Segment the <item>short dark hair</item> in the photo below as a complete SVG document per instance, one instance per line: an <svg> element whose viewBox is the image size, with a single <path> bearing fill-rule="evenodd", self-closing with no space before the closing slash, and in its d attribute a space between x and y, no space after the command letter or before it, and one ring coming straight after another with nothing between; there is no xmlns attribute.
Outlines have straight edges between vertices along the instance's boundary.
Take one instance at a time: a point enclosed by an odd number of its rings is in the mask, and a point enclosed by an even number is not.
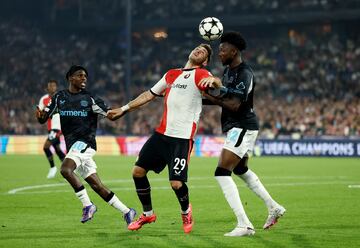
<svg viewBox="0 0 360 248"><path fill-rule="evenodd" d="M222 43L226 42L233 45L238 49L241 51L245 50L247 46L245 39L242 36L239 32L231 31L224 33L221 37L220 43Z"/></svg>
<svg viewBox="0 0 360 248"><path fill-rule="evenodd" d="M209 64L211 59L212 53L212 49L210 45L205 43L200 44L200 47L203 47L207 50L208 54L207 60L207 64Z"/></svg>
<svg viewBox="0 0 360 248"><path fill-rule="evenodd" d="M69 77L73 75L76 71L82 70L85 71L86 75L87 76L88 76L88 72L87 71L83 66L79 65L72 65L66 74L66 79L69 80Z"/></svg>
<svg viewBox="0 0 360 248"><path fill-rule="evenodd" d="M58 84L58 83L55 79L51 79L49 80L48 80L47 84L52 83Z"/></svg>

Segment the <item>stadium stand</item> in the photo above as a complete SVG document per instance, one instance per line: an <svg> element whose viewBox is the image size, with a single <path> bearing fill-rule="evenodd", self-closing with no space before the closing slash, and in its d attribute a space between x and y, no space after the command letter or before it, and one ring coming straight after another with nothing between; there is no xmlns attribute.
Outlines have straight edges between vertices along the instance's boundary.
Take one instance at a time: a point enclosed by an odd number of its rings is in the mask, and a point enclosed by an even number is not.
<svg viewBox="0 0 360 248"><path fill-rule="evenodd" d="M126 93L135 96L155 83L170 67L181 67L188 50L197 42L202 42L197 35L197 27L179 28L167 28L168 38L157 39L152 36L151 30L139 28L133 31L131 67L132 71L131 92L125 93L125 77L126 45L123 29L105 28L92 32L76 23L70 28L53 29L51 25L42 25L24 17L18 18L2 19L0 27L0 60L3 61L0 67L0 134L44 134L47 130L39 125L33 116L33 112L38 100L44 92L45 84L51 77L61 82L59 88L68 87L63 74L71 64L82 64L89 68L89 89L95 91L109 102L111 106L119 106L126 102ZM230 22L229 26L244 32L249 40L249 48L244 55L254 69L257 79L256 91L258 99L255 108L260 120L261 128L260 137L271 138L283 136L300 137L331 136L340 136L351 137L360 135L360 37L357 30L349 28L359 22L355 20L328 22L311 22L281 25L270 30L267 23L256 28L249 26L237 28L235 24ZM211 11L219 16L253 12L261 16L282 11L317 11L324 12L335 9L339 11L360 8L360 1L283 1L279 0L267 1L249 1L241 4L236 0L232 0L226 5L213 0L213 10L208 10L210 4L204 5L204 1L176 1L175 6L164 0L146 0L141 7L139 1L133 1L133 18L139 22L149 22L155 19L165 20L176 15L199 19L197 16ZM131 135L148 135L159 122L161 114L160 98L156 104L152 103L131 115ZM124 9L125 2L108 1L87 1L84 7L84 18L102 23L116 19ZM219 125L220 111L219 107L205 107L199 129L200 134L220 134L221 130ZM51 14L43 18L54 18L55 22L61 22L62 18L78 15L71 6L76 6L76 1L54 1ZM114 122L100 120L99 134L109 134L118 135L125 134L127 129L125 119ZM214 61L210 66L210 70L216 75L220 75L223 67ZM108 16L98 9L111 7ZM161 7L149 12L148 9L154 4ZM191 10L182 8L191 5Z"/></svg>

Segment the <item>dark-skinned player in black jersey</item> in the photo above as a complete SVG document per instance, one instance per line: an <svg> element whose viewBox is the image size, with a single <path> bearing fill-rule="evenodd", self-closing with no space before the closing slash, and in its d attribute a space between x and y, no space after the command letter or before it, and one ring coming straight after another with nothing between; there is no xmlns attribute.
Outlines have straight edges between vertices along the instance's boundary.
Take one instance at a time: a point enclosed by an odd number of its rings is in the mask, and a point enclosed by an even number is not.
<svg viewBox="0 0 360 248"><path fill-rule="evenodd" d="M253 103L255 84L254 75L251 68L247 63L243 61L241 54L246 47L246 42L239 32L227 32L221 37L219 49L219 57L225 68L222 78L214 77L209 77L202 80L201 85L205 87L211 85L218 84L223 86L216 90L211 90L203 95L208 99L203 103L214 104L222 106L221 124L222 122L222 130L227 136L219 160L215 173L215 177L219 184L227 201L237 218L237 225L235 229L230 232L225 234L225 236L246 236L255 234L253 225L249 220L243 208L237 187L231 176L232 172L243 180L247 185L257 196L263 200L268 209L268 216L263 228L267 229L274 225L277 221L285 212L285 208L273 200L255 173L247 167L248 153L252 151L254 147L259 128L258 120L253 108Z"/></svg>
<svg viewBox="0 0 360 248"><path fill-rule="evenodd" d="M68 152L61 166L61 174L70 184L74 190L76 195L83 204L83 213L81 221L83 224L91 219L97 210L95 205L91 202L86 190L75 172L85 180L98 195L116 209L121 212L127 225L132 222L136 214L135 210L124 205L113 192L103 185L96 171L96 165L93 157L96 152L96 143L95 138L97 126L98 114L112 120L114 119L106 114L109 108L102 99L93 95L85 89L87 83L88 73L86 69L79 65L73 65L66 74L66 78L69 83L69 88L58 92L53 96L50 102L44 110L37 109L36 116L41 124L45 123L49 117L56 113L59 113L62 130L65 139L66 147Z"/></svg>

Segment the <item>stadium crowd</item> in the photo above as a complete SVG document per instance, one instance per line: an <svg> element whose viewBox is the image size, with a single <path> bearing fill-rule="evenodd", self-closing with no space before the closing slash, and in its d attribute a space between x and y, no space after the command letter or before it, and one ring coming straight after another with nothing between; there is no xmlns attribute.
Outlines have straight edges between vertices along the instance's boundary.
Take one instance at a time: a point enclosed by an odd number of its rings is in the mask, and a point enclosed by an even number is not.
<svg viewBox="0 0 360 248"><path fill-rule="evenodd" d="M149 21L156 20L177 20L181 18L190 18L202 16L206 13L209 15L220 16L232 16L262 14L281 14L311 11L316 11L320 12L338 10L350 10L360 7L360 0L348 0L344 1L336 0L255 0L248 1L234 0L225 1L211 0L184 0L180 1L158 0L132 0L132 15L135 20L141 19ZM80 5L78 0L54 0L53 14L58 18L63 19L78 15L78 9L81 8L82 18L89 20L95 20L98 22L105 22L117 20L121 17L126 6L126 0L104 0L100 1L92 0L82 1Z"/></svg>
<svg viewBox="0 0 360 248"><path fill-rule="evenodd" d="M259 117L261 126L261 136L270 138L288 135L295 137L312 137L321 135L338 136L360 136L360 36L355 32L350 35L340 35L326 26L319 32L289 30L286 34L275 34L267 39L253 37L249 37L249 46L244 55L253 68L257 79L255 109ZM118 107L126 102L125 79L126 43L122 33L106 32L99 34L60 32L47 32L28 22L18 21L2 21L0 25L0 58L2 62L0 68L0 134L46 134L46 128L37 123L34 117L34 109L40 98L45 92L45 85L49 79L59 80L59 89L67 87L64 75L71 64L81 64L88 68L89 73L88 88L103 97L111 106ZM182 62L195 42L201 42L196 33L190 31L180 34L183 38L179 41L179 34L169 33L168 39L155 39L138 32L133 33L131 68L131 96L137 95L154 84L170 67L182 67ZM159 122L162 112L160 105L161 99L156 99L157 103L151 103L139 111L130 114L132 135L148 135ZM221 134L220 121L220 107L205 106L198 133L203 134ZM126 123L125 118L115 122L100 120L100 134L111 134L120 135L126 133ZM222 68L215 55L209 69L216 75L221 75Z"/></svg>

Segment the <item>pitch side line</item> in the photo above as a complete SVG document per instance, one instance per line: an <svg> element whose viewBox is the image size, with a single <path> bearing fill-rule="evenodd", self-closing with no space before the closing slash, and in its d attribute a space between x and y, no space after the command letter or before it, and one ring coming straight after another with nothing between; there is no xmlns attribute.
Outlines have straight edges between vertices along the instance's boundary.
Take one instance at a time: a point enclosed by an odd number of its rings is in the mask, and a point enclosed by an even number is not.
<svg viewBox="0 0 360 248"><path fill-rule="evenodd" d="M48 188L55 187L68 186L68 183L60 183L56 184L49 184L29 186L13 189L7 192L7 194L37 194L56 193L60 193L72 191L70 189L66 190L59 190L43 191L21 192L23 191L42 188ZM299 186L327 185L336 184L350 184L355 182L343 181L336 181L320 182L309 182L287 183L267 183L266 186L270 187ZM189 186L189 188L215 188L219 186L215 184L216 185L209 185ZM120 190L129 191L134 190L134 187L112 187L113 190ZM132 182L132 180L124 179L126 180L114 180L104 181L104 183L115 182ZM169 189L170 186L152 186L152 189L161 189L159 190ZM200 178L192 178L192 180L205 180L212 179L212 177L204 177ZM160 179L154 179L150 181L168 181L168 179L158 178ZM241 188L248 187L245 185L241 185L237 187L243 187ZM355 186L359 186L360 189L360 185L352 185Z"/></svg>
<svg viewBox="0 0 360 248"><path fill-rule="evenodd" d="M348 188L356 188L360 189L360 185L348 185Z"/></svg>

